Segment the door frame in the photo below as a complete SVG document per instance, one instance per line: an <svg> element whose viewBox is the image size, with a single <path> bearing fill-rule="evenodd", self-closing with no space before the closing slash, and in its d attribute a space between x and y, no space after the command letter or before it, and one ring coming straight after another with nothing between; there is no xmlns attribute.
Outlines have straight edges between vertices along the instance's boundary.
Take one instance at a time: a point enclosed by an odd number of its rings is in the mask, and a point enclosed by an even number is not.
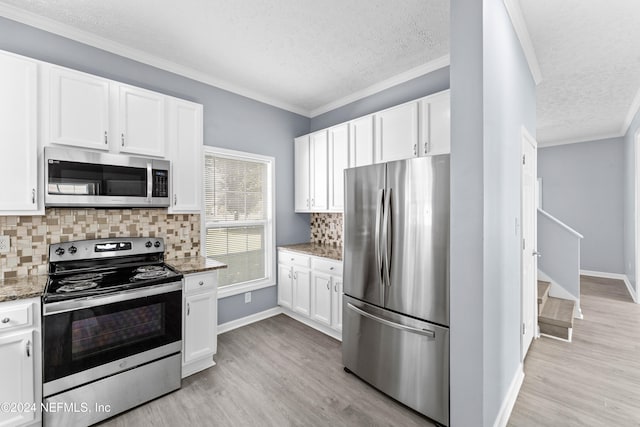
<svg viewBox="0 0 640 427"><path fill-rule="evenodd" d="M523 125L521 133L522 137L520 147L520 155L519 159L522 159L525 144L529 144L533 147L535 154L535 158L534 171L535 175L533 191L535 213L533 215L533 231L534 239L533 243L527 251L533 252L537 250L537 211L539 200L540 189L538 187L539 182L537 172L537 149L538 145L536 140L527 129ZM521 314L520 319L520 341L521 363L526 358L524 335L522 332L522 326L526 323L524 307L525 303L524 262L524 253L521 248L520 279L520 288L521 292L520 305ZM537 257L534 256L533 264L533 306L532 311L533 339L539 339L537 299ZM522 242L524 231L523 215L524 193L524 176L522 164L520 164L520 245Z"/></svg>
<svg viewBox="0 0 640 427"><path fill-rule="evenodd" d="M634 214L635 242L634 241L635 255L635 266L636 288L637 289L638 283L638 271L640 267L640 198L640 129L636 131L634 138ZM632 290L632 287L627 286L632 298L634 302L640 304L637 290Z"/></svg>

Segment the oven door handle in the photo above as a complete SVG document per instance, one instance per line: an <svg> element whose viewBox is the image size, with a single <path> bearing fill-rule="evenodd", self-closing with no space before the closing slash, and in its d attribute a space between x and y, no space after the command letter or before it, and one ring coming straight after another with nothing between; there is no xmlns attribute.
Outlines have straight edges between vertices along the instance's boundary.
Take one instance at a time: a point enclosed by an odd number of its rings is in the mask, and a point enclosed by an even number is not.
<svg viewBox="0 0 640 427"><path fill-rule="evenodd" d="M113 303L126 301L156 295L182 290L182 281L177 281L166 284L137 288L112 294L48 303L43 304L43 316L58 314L64 312L99 306Z"/></svg>

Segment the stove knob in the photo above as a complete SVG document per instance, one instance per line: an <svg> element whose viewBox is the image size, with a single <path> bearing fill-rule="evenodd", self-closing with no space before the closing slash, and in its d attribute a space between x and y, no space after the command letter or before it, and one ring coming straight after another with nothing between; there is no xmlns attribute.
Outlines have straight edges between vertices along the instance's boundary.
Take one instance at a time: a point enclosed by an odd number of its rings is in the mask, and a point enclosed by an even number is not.
<svg viewBox="0 0 640 427"><path fill-rule="evenodd" d="M75 254L77 252L77 248L75 246L71 246L72 247L69 247L68 251L70 252L68 253Z"/></svg>
<svg viewBox="0 0 640 427"><path fill-rule="evenodd" d="M152 245L151 241L147 241L145 244L145 247L150 248L152 247Z"/></svg>
<svg viewBox="0 0 640 427"><path fill-rule="evenodd" d="M159 241L156 241L154 245L156 247L154 248L159 248L161 244Z"/></svg>
<svg viewBox="0 0 640 427"><path fill-rule="evenodd" d="M60 247L59 247L55 250L55 254L59 256L62 256L65 252L64 248Z"/></svg>

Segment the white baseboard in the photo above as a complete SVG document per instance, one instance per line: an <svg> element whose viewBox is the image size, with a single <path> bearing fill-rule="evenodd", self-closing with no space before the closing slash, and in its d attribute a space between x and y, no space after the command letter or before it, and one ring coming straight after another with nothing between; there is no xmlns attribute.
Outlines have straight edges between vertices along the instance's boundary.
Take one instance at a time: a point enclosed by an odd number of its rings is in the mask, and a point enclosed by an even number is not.
<svg viewBox="0 0 640 427"><path fill-rule="evenodd" d="M311 319L303 315L301 315L288 309L282 307L282 313L294 319L333 338L339 341L342 341L342 334L339 332L329 327L322 324L318 323Z"/></svg>
<svg viewBox="0 0 640 427"><path fill-rule="evenodd" d="M218 335L225 333L238 328L244 326L275 316L282 313L282 309L278 306L258 313L228 322L218 325Z"/></svg>
<svg viewBox="0 0 640 427"><path fill-rule="evenodd" d="M514 377L511 383L508 391L503 401L497 417L494 423L494 427L505 427L507 424L516 401L524 379L523 365L520 364Z"/></svg>
<svg viewBox="0 0 640 427"><path fill-rule="evenodd" d="M636 293L633 289L631 285L630 281L627 275L618 273L612 273L595 271L585 270L580 270L581 275L603 278L622 280L624 282L631 297L635 303L640 303L640 302Z"/></svg>

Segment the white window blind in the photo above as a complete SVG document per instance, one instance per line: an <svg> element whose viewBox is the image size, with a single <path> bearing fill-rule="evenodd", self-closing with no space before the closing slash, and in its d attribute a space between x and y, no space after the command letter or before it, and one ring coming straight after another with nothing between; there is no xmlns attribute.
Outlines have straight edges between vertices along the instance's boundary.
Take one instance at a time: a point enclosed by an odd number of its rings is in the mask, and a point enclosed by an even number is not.
<svg viewBox="0 0 640 427"><path fill-rule="evenodd" d="M269 266L273 255L272 234L272 208L270 204L271 184L271 165L269 161L246 154L232 155L227 152L219 153L206 151L205 156L204 186L205 190L205 243L204 248L206 256L228 264L228 268L219 270L219 285L222 287L270 279L271 273Z"/></svg>

